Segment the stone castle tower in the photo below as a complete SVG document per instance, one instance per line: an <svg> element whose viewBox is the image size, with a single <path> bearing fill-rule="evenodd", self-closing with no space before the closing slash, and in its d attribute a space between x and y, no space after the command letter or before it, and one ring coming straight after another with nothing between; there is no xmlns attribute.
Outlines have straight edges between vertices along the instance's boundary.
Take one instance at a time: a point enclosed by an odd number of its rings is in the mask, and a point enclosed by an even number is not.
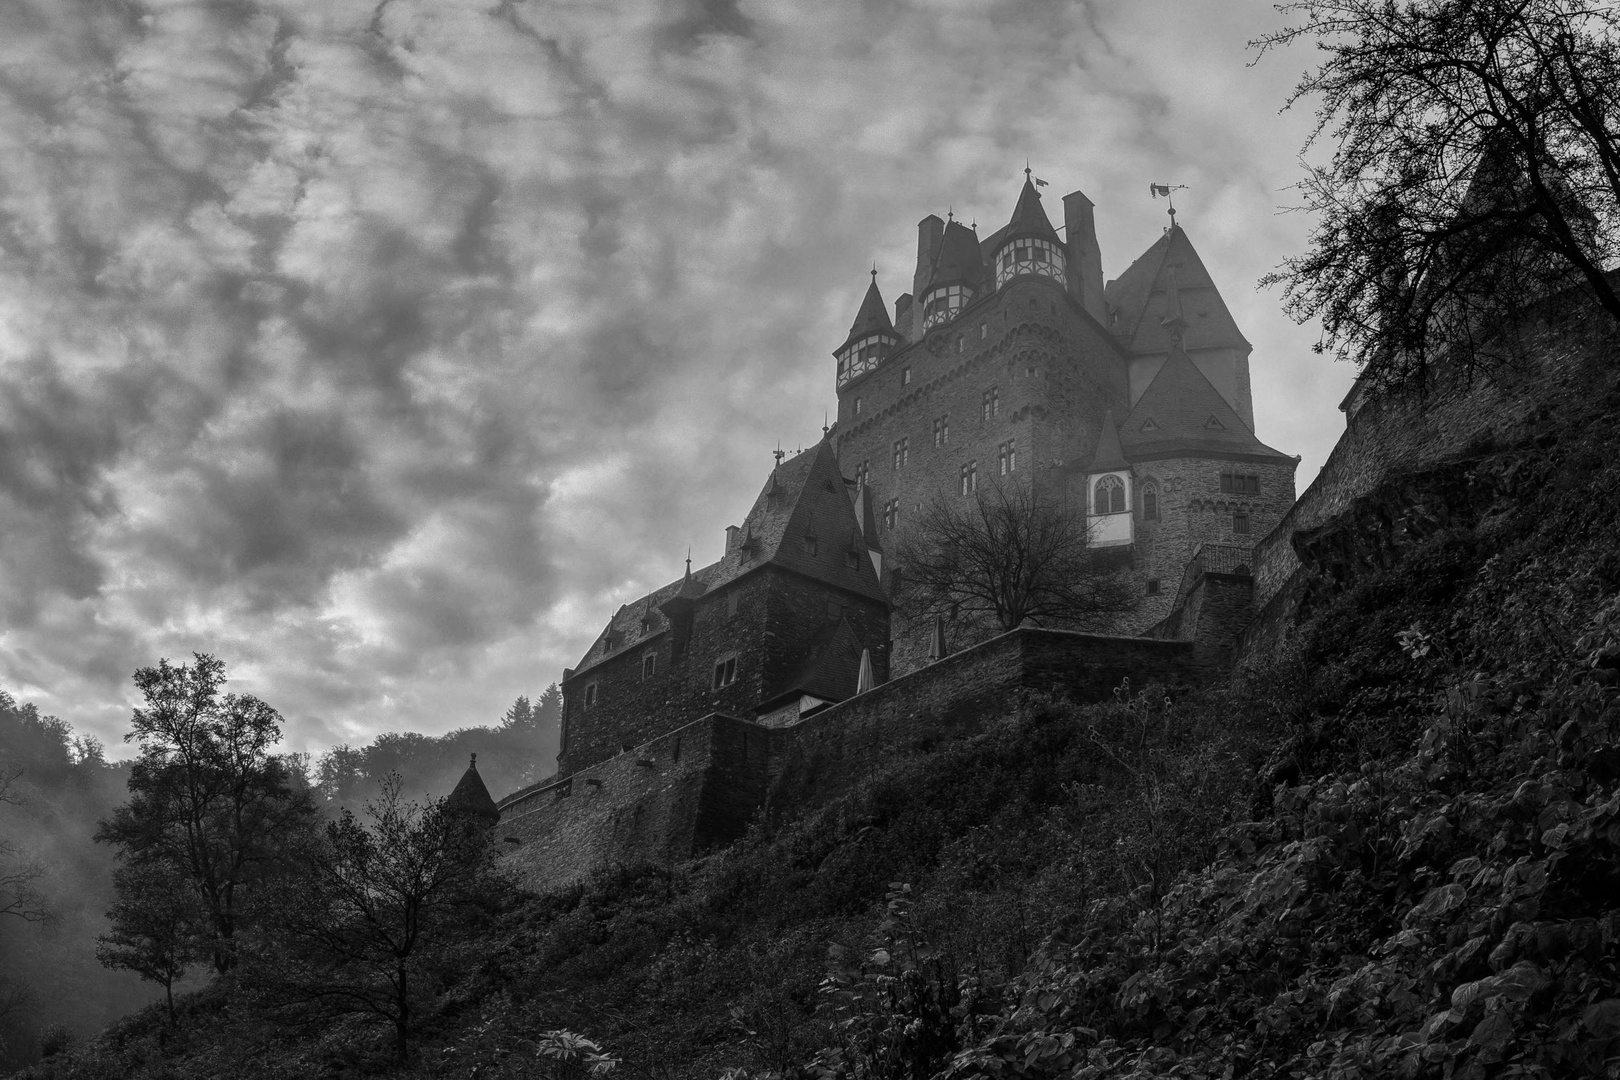
<svg viewBox="0 0 1620 1080"><path fill-rule="evenodd" d="M985 484L1029 484L1042 494L1061 494L1086 507L1093 543L1120 548L1141 596L1138 608L1114 629L1139 634L1169 615L1187 562L1206 544L1204 556L1244 573L1252 545L1276 525L1293 502L1297 459L1266 446L1255 435L1248 360L1251 350L1184 229L1174 223L1115 280L1104 282L1091 201L1078 190L1063 198L1063 236L1053 227L1028 171L1008 224L982 240L972 228L931 215L920 221L913 289L899 297L890 316L874 277L845 342L836 351L837 424L832 437L840 465L875 509L880 537L905 528L934 498L972 498ZM925 629L897 624L890 660L897 675L926 662Z"/></svg>

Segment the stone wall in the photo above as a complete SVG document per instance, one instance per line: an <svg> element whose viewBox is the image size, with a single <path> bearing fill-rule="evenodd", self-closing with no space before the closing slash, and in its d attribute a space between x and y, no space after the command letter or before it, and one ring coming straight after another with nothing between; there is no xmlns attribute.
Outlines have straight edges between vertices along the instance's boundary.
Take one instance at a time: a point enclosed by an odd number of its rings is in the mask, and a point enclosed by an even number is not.
<svg viewBox="0 0 1620 1080"><path fill-rule="evenodd" d="M1021 692L1046 692L1083 702L1107 699L1127 677L1137 686L1156 680L1168 684L1191 684L1207 676L1190 642L1105 636L1021 627L829 708L798 725L776 732L772 748L772 804L802 807L829 799L899 755L930 750L941 743L981 732L986 722L1005 715Z"/></svg>
<svg viewBox="0 0 1620 1080"><path fill-rule="evenodd" d="M1582 384L1582 369L1594 343L1586 337L1590 329L1581 319L1562 320L1556 330L1546 326L1533 327L1528 348L1531 358L1518 370L1501 370L1492 379L1440 380L1436 386L1370 395L1353 392L1345 430L1319 473L1286 516L1256 547L1256 597L1264 608L1300 566L1292 536L1323 526L1392 475L1421 471L1453 458L1523 441L1546 417L1547 402Z"/></svg>
<svg viewBox="0 0 1620 1080"><path fill-rule="evenodd" d="M831 707L792 727L773 729L729 715L708 715L562 778L543 782L503 798L496 832L512 865L532 888L554 891L613 863L677 864L741 836L762 806L802 809L828 800L901 755L927 751L944 742L974 734L1007 711L1022 692L1047 692L1081 701L1106 700L1127 677L1134 683L1192 684L1210 674L1192 643L1024 628L1000 636Z"/></svg>
<svg viewBox="0 0 1620 1080"><path fill-rule="evenodd" d="M547 781L502 800L496 833L510 862L533 889L554 890L586 877L592 869L616 863L674 865L740 837L763 801L768 770L769 732L745 720L718 714L705 717L560 780Z"/></svg>

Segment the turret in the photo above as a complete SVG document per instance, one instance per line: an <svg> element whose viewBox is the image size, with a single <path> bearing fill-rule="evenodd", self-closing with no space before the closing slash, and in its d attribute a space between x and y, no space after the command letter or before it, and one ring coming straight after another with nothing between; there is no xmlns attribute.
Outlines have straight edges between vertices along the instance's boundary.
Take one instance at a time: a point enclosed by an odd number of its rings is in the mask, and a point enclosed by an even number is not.
<svg viewBox="0 0 1620 1080"><path fill-rule="evenodd" d="M485 829L493 826L499 820L499 812L496 804L476 769L476 754L472 754L468 768L444 803L446 813L460 818L474 827Z"/></svg>
<svg viewBox="0 0 1620 1080"><path fill-rule="evenodd" d="M921 294L921 330L925 331L949 321L976 296L982 287L985 275L978 238L971 230L952 220L946 224L926 285Z"/></svg>
<svg viewBox="0 0 1620 1080"><path fill-rule="evenodd" d="M1042 207L1039 193L1026 167L1026 180L1009 224L1003 232L994 256L996 286L1003 286L1017 276L1028 274L1044 276L1065 284L1066 257L1060 241Z"/></svg>
<svg viewBox="0 0 1620 1080"><path fill-rule="evenodd" d="M874 267L871 282L846 340L834 353L838 365L837 386L841 388L849 381L874 370L899 342L899 338L889 317L885 304L876 284L876 271Z"/></svg>

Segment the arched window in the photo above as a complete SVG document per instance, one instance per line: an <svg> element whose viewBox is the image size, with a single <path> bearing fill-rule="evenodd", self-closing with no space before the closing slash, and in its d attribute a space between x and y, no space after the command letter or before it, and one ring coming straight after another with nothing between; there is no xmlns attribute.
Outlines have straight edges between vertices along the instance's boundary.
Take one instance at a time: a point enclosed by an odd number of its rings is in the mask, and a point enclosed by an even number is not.
<svg viewBox="0 0 1620 1080"><path fill-rule="evenodd" d="M1098 480L1095 486L1093 505L1095 514L1109 514L1126 512L1126 494L1123 482L1117 475L1107 475Z"/></svg>
<svg viewBox="0 0 1620 1080"><path fill-rule="evenodd" d="M1158 495L1155 483L1150 482L1143 485L1142 494L1143 520L1155 520L1159 518Z"/></svg>

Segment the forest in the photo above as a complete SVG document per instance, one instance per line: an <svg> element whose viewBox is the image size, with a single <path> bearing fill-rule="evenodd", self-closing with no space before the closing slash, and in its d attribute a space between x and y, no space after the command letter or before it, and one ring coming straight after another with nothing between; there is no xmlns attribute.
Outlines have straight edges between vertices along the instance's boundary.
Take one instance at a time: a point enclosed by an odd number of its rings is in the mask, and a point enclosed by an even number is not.
<svg viewBox="0 0 1620 1080"><path fill-rule="evenodd" d="M127 798L134 760L111 761L96 739L76 735L69 725L0 690L0 1069L15 1068L37 1059L45 1051L96 1032L128 1012L163 996L163 990L127 969L109 968L98 962L98 940L109 932L108 914L114 907L118 848L95 840L99 829ZM284 756L290 782L307 793L321 820L338 820L346 807L359 813L392 782L404 796L425 801L448 794L466 769L471 753L484 753L480 769L491 789L500 795L539 778L555 757L560 694L553 684L533 702L523 696L493 724L460 729L441 736L389 731L363 747L338 746L314 760ZM188 974L176 982L181 989L198 985L198 976Z"/></svg>

